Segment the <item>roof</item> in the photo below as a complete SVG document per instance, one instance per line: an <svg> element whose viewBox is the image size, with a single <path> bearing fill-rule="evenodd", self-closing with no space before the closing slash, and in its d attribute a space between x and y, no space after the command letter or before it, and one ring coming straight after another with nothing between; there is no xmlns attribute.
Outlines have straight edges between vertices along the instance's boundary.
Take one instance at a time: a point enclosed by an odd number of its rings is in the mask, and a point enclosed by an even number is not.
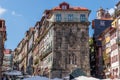
<svg viewBox="0 0 120 80"><path fill-rule="evenodd" d="M67 9L68 10L81 11L88 11L88 9L83 7L69 7L71 8ZM63 9L59 7L56 7L51 10L63 10Z"/></svg>
<svg viewBox="0 0 120 80"><path fill-rule="evenodd" d="M0 19L0 21L6 21L4 19Z"/></svg>
<svg viewBox="0 0 120 80"><path fill-rule="evenodd" d="M99 20L113 20L113 18L102 18Z"/></svg>
<svg viewBox="0 0 120 80"><path fill-rule="evenodd" d="M68 10L81 11L88 11L88 9L84 7L73 7L69 6L69 4L65 2L62 3L58 6L53 8L52 10ZM66 5L67 7L67 9L62 9L62 5Z"/></svg>
<svg viewBox="0 0 120 80"><path fill-rule="evenodd" d="M100 11L106 11L101 7L100 7L97 12Z"/></svg>
<svg viewBox="0 0 120 80"><path fill-rule="evenodd" d="M4 52L4 54L10 54L11 52L11 50L9 49L5 49Z"/></svg>

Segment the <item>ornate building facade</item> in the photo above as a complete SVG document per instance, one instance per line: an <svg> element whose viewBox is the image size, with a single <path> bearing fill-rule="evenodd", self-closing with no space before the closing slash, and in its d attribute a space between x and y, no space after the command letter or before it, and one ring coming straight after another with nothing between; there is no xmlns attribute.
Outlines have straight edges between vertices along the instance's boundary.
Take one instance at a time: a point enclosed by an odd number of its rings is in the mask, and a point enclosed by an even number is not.
<svg viewBox="0 0 120 80"><path fill-rule="evenodd" d="M89 48L88 39L89 41L88 27L90 23L88 20L89 14L90 12L91 11L86 8L76 7L72 7L67 3L64 2L59 5L59 6L54 8L51 10L49 10L45 11L45 17L44 21L46 26L44 27L48 27L45 29L48 30L44 38L45 53L41 53L41 60L43 65L42 67L43 73L43 75L49 75L50 78L59 77L61 78L67 76L76 68L80 68L88 75L90 75L89 57ZM42 55L46 54L47 55L43 56ZM50 61L50 62L47 61L51 60ZM47 65L48 64L50 65Z"/></svg>
<svg viewBox="0 0 120 80"><path fill-rule="evenodd" d="M33 33L30 34L34 37L32 37L32 41L29 40L29 38L27 38L28 47L32 48L30 50L32 51L25 51L28 52L27 54L32 56L32 58L29 64L30 67L31 65L32 70L31 69L27 71L31 70L33 74L34 75L39 75L46 76L50 78L54 78L57 77L62 78L69 75L74 69L79 68L83 70L87 75L90 75L89 53L89 36L88 31L90 23L88 20L89 14L90 14L90 10L86 8L78 7L71 7L68 3L64 2L59 5L59 6L54 8L50 10L45 10L44 15L41 20L36 23ZM25 59L29 59L28 55L27 58ZM28 65L28 60L26 60L27 62ZM28 45L32 44L31 45L31 46Z"/></svg>

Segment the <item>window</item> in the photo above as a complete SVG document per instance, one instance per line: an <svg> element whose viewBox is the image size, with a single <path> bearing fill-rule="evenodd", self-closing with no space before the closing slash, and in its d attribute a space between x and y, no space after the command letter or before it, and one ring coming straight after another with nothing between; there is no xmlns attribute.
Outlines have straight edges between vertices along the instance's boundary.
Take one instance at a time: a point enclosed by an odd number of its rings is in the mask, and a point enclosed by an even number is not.
<svg viewBox="0 0 120 80"><path fill-rule="evenodd" d="M112 46L111 44L111 51L112 51L118 48L117 47L116 43L115 42Z"/></svg>
<svg viewBox="0 0 120 80"><path fill-rule="evenodd" d="M100 21L100 25L102 26L105 26L105 21Z"/></svg>
<svg viewBox="0 0 120 80"><path fill-rule="evenodd" d="M111 59L112 64L113 63L118 61L118 55L114 55Z"/></svg>
<svg viewBox="0 0 120 80"><path fill-rule="evenodd" d="M72 53L68 55L68 64L76 64L76 56Z"/></svg>
<svg viewBox="0 0 120 80"><path fill-rule="evenodd" d="M86 20L85 14L81 14L80 17L80 21L85 22L83 21L87 21Z"/></svg>
<svg viewBox="0 0 120 80"><path fill-rule="evenodd" d="M62 5L62 9L64 10L68 8L67 7L66 5Z"/></svg>
<svg viewBox="0 0 120 80"><path fill-rule="evenodd" d="M73 21L73 14L68 14L68 21Z"/></svg>
<svg viewBox="0 0 120 80"><path fill-rule="evenodd" d="M61 21L62 17L61 18L61 14L56 14L56 21Z"/></svg>

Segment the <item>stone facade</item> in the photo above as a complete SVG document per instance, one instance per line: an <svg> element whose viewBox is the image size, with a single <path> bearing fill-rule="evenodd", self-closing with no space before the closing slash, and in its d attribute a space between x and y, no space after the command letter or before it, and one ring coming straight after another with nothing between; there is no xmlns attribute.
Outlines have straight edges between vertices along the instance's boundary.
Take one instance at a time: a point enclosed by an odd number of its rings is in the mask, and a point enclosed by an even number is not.
<svg viewBox="0 0 120 80"><path fill-rule="evenodd" d="M56 78L54 77L62 78L68 76L73 70L77 68L81 68L87 75L90 75L89 56L89 46L88 42L89 40L88 27L90 23L88 20L88 19L90 12L91 11L86 8L77 7L73 7L69 6L69 4L65 2L64 2L59 5L59 6L54 8L50 10L45 10L44 12L44 16L42 16L41 20L37 22L32 33L30 35L34 37L30 38L29 39L29 35L25 37L28 37L25 44L28 44L28 48L26 52L23 53L24 54L29 54L24 57L25 56L21 56L21 63L18 64L21 65L22 65L22 61L24 64L24 60L26 56L27 62L25 62L31 66L31 67L32 68L27 70L29 71L33 71L30 73L25 70L29 75L37 75L46 76L50 78ZM20 48L20 52L17 54L22 55L22 51L24 49ZM22 41L18 44L24 44ZM30 59L30 57L31 56L33 59ZM32 41L30 40L31 38L32 40ZM20 65L19 68L21 68ZM29 59L31 60L30 62ZM15 60L18 61L20 60Z"/></svg>
<svg viewBox="0 0 120 80"><path fill-rule="evenodd" d="M52 77L61 76L59 77L64 77L69 75L75 68L79 68L83 69L84 72L88 75L90 75L89 58L89 51L88 38L89 40L88 31L88 24L86 23L87 24L75 23L71 23L67 22L69 23L55 23L54 30L54 43L53 56L54 54L53 61L53 66L52 71L51 73L53 74ZM55 74L57 75L54 75Z"/></svg>

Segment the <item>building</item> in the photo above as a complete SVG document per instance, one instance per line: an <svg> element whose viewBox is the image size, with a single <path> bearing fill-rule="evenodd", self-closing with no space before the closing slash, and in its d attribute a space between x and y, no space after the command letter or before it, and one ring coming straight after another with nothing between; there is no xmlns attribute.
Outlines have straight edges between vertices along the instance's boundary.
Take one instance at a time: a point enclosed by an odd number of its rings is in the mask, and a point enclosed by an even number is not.
<svg viewBox="0 0 120 80"><path fill-rule="evenodd" d="M102 32L99 37L99 41L100 39L102 43L102 52L103 56L102 54L103 58L103 66L104 70L103 71L106 79L107 78L112 78L112 70L111 70L113 66L114 62L113 56L117 54L116 51L116 47L117 49L116 44L116 29L115 28L111 26L112 27L109 27Z"/></svg>
<svg viewBox="0 0 120 80"><path fill-rule="evenodd" d="M112 28L114 29L111 30L110 37L111 51L110 59L111 61L111 65L110 69L111 75L112 78L116 78L120 77L120 75L119 72L120 74L119 69L120 71L119 65L120 67L119 61L120 63L119 58L119 45L118 38L119 38L117 26L116 22L118 22L118 21L116 18L112 23Z"/></svg>
<svg viewBox="0 0 120 80"><path fill-rule="evenodd" d="M27 69L28 68L27 63L28 65L28 57L30 49L28 51L29 37L29 33L33 32L31 30L31 29L28 31L26 31L25 36L20 42L17 47L14 51L14 57L13 61L14 65L14 69L19 70L23 72L23 74L26 74L28 72L29 73Z"/></svg>
<svg viewBox="0 0 120 80"><path fill-rule="evenodd" d="M120 20L119 16L120 6L119 8L120 4L120 0L116 5L116 9L114 15L114 19L111 24L112 25L108 27L99 35L99 39L102 43L102 50L103 62L104 70L105 78L119 78L120 76L120 58L119 56L120 54L119 43L120 45L119 40L119 34L120 30L119 32L120 28L119 30Z"/></svg>
<svg viewBox="0 0 120 80"><path fill-rule="evenodd" d="M62 78L69 75L73 70L77 68L81 68L86 74L90 76L90 72L89 55L89 45L88 40L89 42L89 37L88 30L90 23L88 20L90 12L90 10L86 8L80 7L71 7L68 3L64 2L59 5L59 6L54 8L50 10L45 10L42 17L40 21L37 22L35 26L28 31L27 42L28 46L27 53L26 60L27 58L27 70L26 72L31 75L37 75L46 76L50 78L54 78L57 77ZM24 53L20 52L19 55L21 55L21 60L23 60L24 59L23 54L26 54L26 53ZM20 48L18 45L17 49L23 50L21 46ZM22 41L18 44L24 44ZM17 51L16 54L18 54L19 53Z"/></svg>
<svg viewBox="0 0 120 80"><path fill-rule="evenodd" d="M111 57L110 55L111 59L111 68L110 66L111 73L111 77L114 78L119 78L120 76L120 0L116 5L116 9L114 15L114 21L112 23L112 27L116 29L112 31L111 34L111 40L110 38L111 46Z"/></svg>
<svg viewBox="0 0 120 80"><path fill-rule="evenodd" d="M0 20L0 80L2 76L2 66L4 53L4 43L7 38L6 37L6 31L5 20L1 19Z"/></svg>
<svg viewBox="0 0 120 80"><path fill-rule="evenodd" d="M119 12L120 8L120 1L114 6L116 6L114 16L115 19L119 17L120 15L120 10Z"/></svg>
<svg viewBox="0 0 120 80"><path fill-rule="evenodd" d="M51 10L47 10L44 12L45 16L44 16L45 18L43 19L44 23L41 28L43 28L43 31L40 32L44 32L42 36L44 37L41 41L43 40L43 48L40 53L41 63L40 65L42 65L41 68L41 75L47 76L51 78L55 77L59 77L61 78L67 76L76 68L80 68L88 75L90 75L89 58L89 46L88 42L89 38L88 31L88 27L90 23L89 24L88 17L90 12L91 11L86 8L75 7L71 7L68 3L62 2L59 6L54 8ZM85 59L84 61L83 63L83 59ZM47 29L44 29L45 28Z"/></svg>
<svg viewBox="0 0 120 80"><path fill-rule="evenodd" d="M30 29L28 33L28 45L27 58L27 62L26 60L27 64L27 68L26 72L31 75L33 74L33 56L34 42L34 36L33 31L34 33L34 28L33 27L31 28ZM24 64L24 61L23 62Z"/></svg>
<svg viewBox="0 0 120 80"><path fill-rule="evenodd" d="M109 11L107 11L102 8L100 8L97 12L97 19L94 19L92 22L92 26L94 30L93 41L94 45L93 43L94 47L95 50L94 51L94 56L95 60L94 61L90 60L95 64L90 65L92 66L96 66L95 67L94 69L90 69L92 70L96 69L94 70L97 72L91 71L92 73L90 74L94 74L92 76L96 75L95 76L95 77L100 78L105 78L103 77L104 75L103 69L104 71L103 64L103 58L102 54L103 56L102 51L102 44L100 40L98 40L99 35L106 29L111 26L111 24L113 20L113 19L108 12ZM92 55L91 57L93 57Z"/></svg>
<svg viewBox="0 0 120 80"><path fill-rule="evenodd" d="M111 27L109 27L102 32L99 36L99 40L101 40L102 44L102 48L103 60L104 70L105 78L118 78L119 76L119 47L118 46L119 44L117 32L118 31L117 28L118 19L114 19L114 21L112 23Z"/></svg>
<svg viewBox="0 0 120 80"><path fill-rule="evenodd" d="M3 62L2 67L2 71L12 70L13 60L13 52L9 49L5 49L4 52Z"/></svg>
<svg viewBox="0 0 120 80"><path fill-rule="evenodd" d="M37 21L39 22L36 22L34 29L34 43L33 56L33 66L32 64L33 68L33 75L40 75L39 72L41 67L42 66L38 64L42 63L40 61L39 55L39 52L42 52L40 50L42 49L43 45L43 40L39 42L38 38L39 38L40 33L38 32L40 32L40 28L41 22Z"/></svg>

